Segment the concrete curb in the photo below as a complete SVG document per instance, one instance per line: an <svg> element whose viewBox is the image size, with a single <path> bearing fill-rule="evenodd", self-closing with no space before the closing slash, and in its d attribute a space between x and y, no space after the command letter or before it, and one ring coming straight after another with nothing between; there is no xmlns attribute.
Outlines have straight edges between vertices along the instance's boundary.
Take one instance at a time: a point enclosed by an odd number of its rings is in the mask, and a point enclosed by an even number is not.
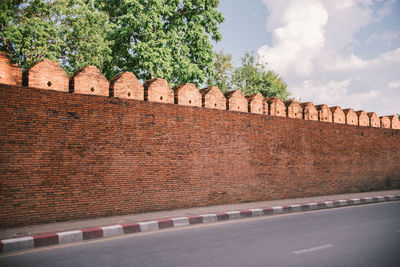
<svg viewBox="0 0 400 267"><path fill-rule="evenodd" d="M394 201L400 200L400 195L386 195L384 196L376 196L359 198L334 200L315 203L302 203L285 206L278 206L252 209L236 211L230 211L213 214L206 214L193 216L163 219L151 221L126 224L105 226L101 227L62 232L43 235L28 236L19 238L6 239L0 241L0 253L17 251L53 245L70 243L93 239L104 238L140 232L156 231L161 229L181 227L198 224L213 223L221 221L238 219L247 217L268 216L279 214L304 212L321 209L325 209L364 204Z"/></svg>

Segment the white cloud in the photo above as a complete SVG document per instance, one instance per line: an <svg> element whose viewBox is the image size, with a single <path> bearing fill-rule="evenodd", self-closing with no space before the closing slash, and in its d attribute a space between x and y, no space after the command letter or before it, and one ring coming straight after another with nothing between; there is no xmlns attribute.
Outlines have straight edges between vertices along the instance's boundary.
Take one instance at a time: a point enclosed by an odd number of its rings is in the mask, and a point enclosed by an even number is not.
<svg viewBox="0 0 400 267"><path fill-rule="evenodd" d="M328 14L321 3L315 0L300 0L295 1L289 1L279 20L283 26L274 29L274 45L271 47L267 45L260 48L258 52L261 59L269 64L277 71L285 75L289 72L297 74L301 76L308 75L313 71L313 66L312 61L315 56L319 54L325 43L323 28L326 24L328 19ZM271 13L275 12L271 8Z"/></svg>
<svg viewBox="0 0 400 267"><path fill-rule="evenodd" d="M397 65L400 64L400 47L394 50L390 51L389 51L383 54L378 57L379 58L388 62L398 63L397 64Z"/></svg>
<svg viewBox="0 0 400 267"><path fill-rule="evenodd" d="M388 85L389 88L399 88L400 86L400 80L396 80L398 81L389 82Z"/></svg>
<svg viewBox="0 0 400 267"><path fill-rule="evenodd" d="M378 63L376 60L369 60L369 61L361 59L361 58L353 54L352 54L347 57L344 57L332 58L330 62L322 62L325 71L351 71L363 69L371 66Z"/></svg>
<svg viewBox="0 0 400 267"><path fill-rule="evenodd" d="M263 46L257 51L262 63L267 63L268 67L283 75L288 84L294 97L299 98L303 101L313 101L317 104L322 103L369 110L387 114L399 112L398 101L400 97L400 91L393 83L400 75L400 47L366 59L360 56L357 50L362 44L356 35L362 28L367 27L379 16L388 16L393 8L393 1L385 2L380 10L374 10L374 0L348 0L342 1L320 0L287 0L283 1L263 0L269 13L266 24L267 31L271 32L273 37L272 43ZM376 37L370 37L370 43L380 37L394 40L398 37L395 32L386 31L382 33L376 33Z"/></svg>
<svg viewBox="0 0 400 267"><path fill-rule="evenodd" d="M320 105L322 103L332 106L340 105L342 108L346 108L350 107L356 110L362 109L364 107L359 102L373 101L379 96L379 92L375 90L368 90L364 92L354 92L350 89L354 81L355 80L348 79L341 81L334 81L334 80L322 83L309 80L304 81L299 87L295 87L292 89L295 94L301 95L299 100L303 102L310 98L315 98L315 96L319 96L316 99Z"/></svg>

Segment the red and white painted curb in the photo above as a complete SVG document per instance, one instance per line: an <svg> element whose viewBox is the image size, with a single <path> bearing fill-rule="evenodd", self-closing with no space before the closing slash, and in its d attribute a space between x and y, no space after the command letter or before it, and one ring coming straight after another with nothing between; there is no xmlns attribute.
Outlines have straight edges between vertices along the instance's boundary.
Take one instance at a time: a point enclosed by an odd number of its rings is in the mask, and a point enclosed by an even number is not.
<svg viewBox="0 0 400 267"><path fill-rule="evenodd" d="M71 231L60 232L51 234L30 236L1 240L0 243L0 253L9 252L46 246L76 242L93 239L104 238L141 232L154 231L167 228L173 228L199 224L211 223L228 220L238 219L246 217L264 216L288 213L292 213L340 207L365 204L400 200L400 195L388 195L384 196L377 196L360 198L356 198L344 200L336 200L313 203L294 204L286 206L275 206L271 207L250 209L235 211L222 212L214 214L206 214L193 216L172 218L150 221L126 224L106 226L94 228Z"/></svg>

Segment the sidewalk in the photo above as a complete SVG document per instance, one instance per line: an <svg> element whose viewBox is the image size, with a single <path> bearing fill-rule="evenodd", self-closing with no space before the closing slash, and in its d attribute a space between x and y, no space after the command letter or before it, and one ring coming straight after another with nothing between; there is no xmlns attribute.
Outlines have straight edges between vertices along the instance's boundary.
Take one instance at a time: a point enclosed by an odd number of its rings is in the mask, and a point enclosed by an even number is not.
<svg viewBox="0 0 400 267"><path fill-rule="evenodd" d="M66 242L73 242L79 240L72 240L73 235L80 231L80 240L112 236L122 234L147 231L170 227L185 226L200 223L214 222L222 220L235 219L245 217L265 215L272 215L276 213L295 212L354 205L396 200L400 200L400 190L392 190L388 191L383 191L321 196L302 198L267 201L212 206L137 214L77 220L4 229L0 229L1 251L6 244L11 245L11 239L19 239L24 242L28 242L27 247L16 248L15 250L62 243L62 236L68 239ZM10 242L6 240L10 238Z"/></svg>

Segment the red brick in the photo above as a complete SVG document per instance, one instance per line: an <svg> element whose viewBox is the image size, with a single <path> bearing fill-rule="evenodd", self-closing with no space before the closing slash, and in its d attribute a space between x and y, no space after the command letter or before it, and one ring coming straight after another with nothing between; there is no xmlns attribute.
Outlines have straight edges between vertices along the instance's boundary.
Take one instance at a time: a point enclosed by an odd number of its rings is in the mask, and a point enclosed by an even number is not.
<svg viewBox="0 0 400 267"><path fill-rule="evenodd" d="M367 114L364 110L359 110L361 111L356 111L356 113L358 117L358 125L361 126L365 127L366 126L370 126L369 118Z"/></svg>
<svg viewBox="0 0 400 267"><path fill-rule="evenodd" d="M333 123L344 124L346 123L346 120L345 115L342 109L338 106L333 106L335 107L330 107L330 109L332 113L332 119Z"/></svg>
<svg viewBox="0 0 400 267"><path fill-rule="evenodd" d="M133 73L129 72L126 72L114 77L110 80L110 96L119 98L123 99L127 99L144 100L144 89L141 83Z"/></svg>
<svg viewBox="0 0 400 267"><path fill-rule="evenodd" d="M400 123L399 119L396 115L392 115L387 117L389 118L391 127L389 128L394 129L400 129Z"/></svg>
<svg viewBox="0 0 400 267"><path fill-rule="evenodd" d="M378 116L375 112L371 112L367 113L367 114L369 118L369 122L371 127L378 128L380 128L380 120Z"/></svg>
<svg viewBox="0 0 400 267"><path fill-rule="evenodd" d="M329 107L325 104L320 104L322 105L317 105L316 107L318 111L318 115L319 121L324 122L332 122L332 113Z"/></svg>
<svg viewBox="0 0 400 267"><path fill-rule="evenodd" d="M292 118L302 119L303 117L303 111L301 105L295 100L286 100L288 101L284 101L286 107L287 113L287 117Z"/></svg>
<svg viewBox="0 0 400 267"><path fill-rule="evenodd" d="M381 116L383 117L380 117L380 120L381 128L391 128L391 125L389 117L385 116Z"/></svg>
<svg viewBox="0 0 400 267"><path fill-rule="evenodd" d="M144 84L144 100L152 102L169 103L173 104L174 102L174 94L173 90L169 87L168 83L165 79L155 78L148 81Z"/></svg>
<svg viewBox="0 0 400 267"><path fill-rule="evenodd" d="M213 86L199 90L202 96L202 106L207 108L223 110L226 110L226 99L223 94L218 87L214 86Z"/></svg>
<svg viewBox="0 0 400 267"><path fill-rule="evenodd" d="M318 121L318 112L315 106L311 102L307 102L305 103L301 103L301 106L303 110L303 118L306 120L311 120Z"/></svg>
<svg viewBox="0 0 400 267"><path fill-rule="evenodd" d="M181 105L194 106L201 107L202 105L202 98L201 94L195 85L191 83L186 83L186 84L178 86L174 89L175 99L175 103Z"/></svg>
<svg viewBox="0 0 400 267"><path fill-rule="evenodd" d="M351 108L347 108L349 109L344 109L343 111L345 115L345 121L347 125L358 125L358 117L354 110Z"/></svg>
<svg viewBox="0 0 400 267"><path fill-rule="evenodd" d="M0 83L12 85L21 85L22 83L22 71L17 65L13 64L12 64L10 59L7 55L6 53L0 51Z"/></svg>
<svg viewBox="0 0 400 267"><path fill-rule="evenodd" d="M248 109L250 113L263 114L264 108L264 101L263 96L259 93L255 94L254 94L246 96L246 98L248 101ZM267 112L266 114L268 114Z"/></svg>
<svg viewBox="0 0 400 267"><path fill-rule="evenodd" d="M286 117L286 107L283 101L279 98L274 97L270 97L265 99L265 114L273 116Z"/></svg>
<svg viewBox="0 0 400 267"><path fill-rule="evenodd" d="M94 66L86 66L72 75L70 79L70 91L80 94L94 95L105 96L109 96L109 83L100 71Z"/></svg>
<svg viewBox="0 0 400 267"><path fill-rule="evenodd" d="M245 98L240 90L236 90L234 91L230 91L225 93L225 94L227 109L231 111L248 112L248 102L246 98Z"/></svg>
<svg viewBox="0 0 400 267"><path fill-rule="evenodd" d="M157 103L86 95L0 84L0 179L1 185L0 228L77 219L233 203L313 196L319 194L339 194L351 192L388 190L400 187L400 131L391 129L376 129L285 118L273 116L257 116L253 114L178 105L164 105ZM88 238L101 236L101 228L85 234ZM132 225L123 230L137 232L137 226ZM191 219L194 223L201 219L196 217Z"/></svg>
<svg viewBox="0 0 400 267"><path fill-rule="evenodd" d="M32 87L53 90L67 92L69 91L69 78L65 71L60 67L58 63L50 60L45 59L37 63L23 74L27 76L28 86Z"/></svg>

